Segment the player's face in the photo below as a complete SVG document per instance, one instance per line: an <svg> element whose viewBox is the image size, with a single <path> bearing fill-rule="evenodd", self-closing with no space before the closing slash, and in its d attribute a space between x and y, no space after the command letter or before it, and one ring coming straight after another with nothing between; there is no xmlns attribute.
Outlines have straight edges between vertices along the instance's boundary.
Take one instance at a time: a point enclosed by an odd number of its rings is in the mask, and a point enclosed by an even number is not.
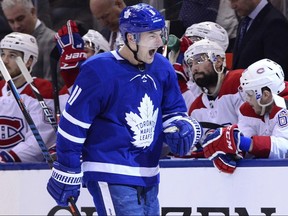
<svg viewBox="0 0 288 216"><path fill-rule="evenodd" d="M246 16L250 14L255 8L260 1L261 0L230 0L231 6L231 8L235 10L236 14L240 17Z"/></svg>
<svg viewBox="0 0 288 216"><path fill-rule="evenodd" d="M164 45L163 42L163 32L160 30L156 31L150 32L144 32L140 34L140 39L138 43L139 50L138 51L137 56L138 54L138 59L144 62L149 64L153 62L156 51L157 53L158 48Z"/></svg>
<svg viewBox="0 0 288 216"><path fill-rule="evenodd" d="M217 73L214 70L213 65L206 54L199 54L188 60L187 65L191 73L192 77L196 84L200 87L210 88L211 87L215 87L217 83L218 77Z"/></svg>
<svg viewBox="0 0 288 216"><path fill-rule="evenodd" d="M13 31L18 32L29 34L32 34L34 30L37 19L35 8L29 9L24 9L23 6L16 4L14 7L10 8L8 8L3 11L7 19L10 26Z"/></svg>
<svg viewBox="0 0 288 216"><path fill-rule="evenodd" d="M84 51L85 51L87 55L87 59L95 54L95 45L93 43L85 42L84 47Z"/></svg>
<svg viewBox="0 0 288 216"><path fill-rule="evenodd" d="M257 102L256 96L254 91L250 90L246 91L245 92L245 99L253 109L254 110L256 114L261 115L261 113L264 106L265 108L265 113L269 112L271 109L272 105L270 105L273 99L271 94L270 93L268 94L263 92L260 99Z"/></svg>
<svg viewBox="0 0 288 216"><path fill-rule="evenodd" d="M9 73L12 78L17 76L22 73L21 72L15 60L16 60L16 57L19 56L22 58L23 56L22 52L13 50L5 49L1 49L1 57Z"/></svg>

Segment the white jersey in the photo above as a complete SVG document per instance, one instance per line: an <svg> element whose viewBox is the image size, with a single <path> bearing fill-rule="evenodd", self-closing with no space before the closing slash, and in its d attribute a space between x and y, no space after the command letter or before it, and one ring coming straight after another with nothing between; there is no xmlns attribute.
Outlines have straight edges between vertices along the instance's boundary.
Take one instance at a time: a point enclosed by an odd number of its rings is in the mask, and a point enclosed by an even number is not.
<svg viewBox="0 0 288 216"><path fill-rule="evenodd" d="M187 91L183 92L182 95L186 104L188 110L192 104L195 100L202 92L201 88L194 82L189 80L186 84L187 86Z"/></svg>
<svg viewBox="0 0 288 216"><path fill-rule="evenodd" d="M263 116L257 115L250 105L246 101L240 108L240 112L238 126L243 135L247 137L252 137L253 141L253 148L251 153L256 157L263 158L277 159L282 158L288 158L287 154L288 150L288 110L280 108L274 105L270 114L266 114ZM288 98L288 86L286 82L286 89L278 95ZM248 158L252 156L250 154L245 156Z"/></svg>
<svg viewBox="0 0 288 216"><path fill-rule="evenodd" d="M177 75L178 83L179 87L185 102L187 109L189 109L189 108L193 102L201 93L202 92L200 87L198 87L196 83L192 81L189 80L189 77L187 77L181 64L177 63L176 62L173 66Z"/></svg>
<svg viewBox="0 0 288 216"><path fill-rule="evenodd" d="M197 97L190 107L188 114L195 119L202 125L204 134L210 129L215 129L219 127L233 124L237 124L238 120L238 110L243 102L239 93L238 88L240 84L240 77L243 71L244 70L236 70L234 71L227 71L218 95L215 99L210 99L207 95L203 93ZM214 123L215 125L210 126L206 126L205 123ZM203 141L206 137L205 135L202 138Z"/></svg>
<svg viewBox="0 0 288 216"><path fill-rule="evenodd" d="M16 162L39 162L44 161L41 150L29 126L12 93L9 89L6 83L2 80L0 84L1 93L0 91L0 126L1 130L0 147L0 151L4 150L9 152ZM39 103L35 97L30 87L27 83L18 89L18 90L24 103L36 126L44 142L48 148L54 144L56 140L56 135L53 128L45 117L42 109ZM53 108L52 91L52 86L50 82L45 80L36 78L34 81L41 94L46 99L47 106Z"/></svg>

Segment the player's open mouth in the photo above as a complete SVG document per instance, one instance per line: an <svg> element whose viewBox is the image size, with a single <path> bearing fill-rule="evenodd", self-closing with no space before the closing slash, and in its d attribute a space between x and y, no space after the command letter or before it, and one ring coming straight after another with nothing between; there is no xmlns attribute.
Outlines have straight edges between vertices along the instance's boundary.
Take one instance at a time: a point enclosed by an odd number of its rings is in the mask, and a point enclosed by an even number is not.
<svg viewBox="0 0 288 216"><path fill-rule="evenodd" d="M157 49L151 49L150 51L149 49L149 54L151 57L156 53Z"/></svg>

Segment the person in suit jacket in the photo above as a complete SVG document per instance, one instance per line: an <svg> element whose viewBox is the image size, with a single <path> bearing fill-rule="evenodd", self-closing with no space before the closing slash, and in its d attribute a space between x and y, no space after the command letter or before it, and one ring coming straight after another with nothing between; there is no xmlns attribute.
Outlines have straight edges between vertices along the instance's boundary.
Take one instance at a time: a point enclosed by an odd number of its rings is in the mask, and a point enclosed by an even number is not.
<svg viewBox="0 0 288 216"><path fill-rule="evenodd" d="M288 80L288 22L284 15L278 10L267 0L231 0L231 7L234 9L238 16L243 18L239 25L236 40L233 51L233 69L245 69L251 64L263 58L268 58L276 62L281 65L285 74L285 80ZM248 27L241 41L241 29L246 17L250 17L250 22L248 22Z"/></svg>
<svg viewBox="0 0 288 216"><path fill-rule="evenodd" d="M100 32L107 40L109 42L110 48L111 50L119 48L119 44L123 43L122 42L121 35L119 31L119 16L122 11L126 6L126 5L123 0L90 0L90 9L92 13L103 28Z"/></svg>
<svg viewBox="0 0 288 216"><path fill-rule="evenodd" d="M33 4L32 0L2 0L1 4L5 18L7 19L9 25L13 32L17 32L24 33L34 36L36 38L39 49L38 59L31 73L34 77L43 78L52 81L52 71L50 63L50 54L52 50L56 45L54 38L55 32L51 29L46 26L38 17L36 8Z"/></svg>

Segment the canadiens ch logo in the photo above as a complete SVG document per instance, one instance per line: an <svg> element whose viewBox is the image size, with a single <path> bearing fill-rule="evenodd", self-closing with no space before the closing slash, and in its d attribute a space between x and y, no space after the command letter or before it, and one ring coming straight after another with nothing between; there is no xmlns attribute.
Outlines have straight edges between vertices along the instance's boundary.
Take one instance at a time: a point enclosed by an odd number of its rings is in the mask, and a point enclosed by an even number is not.
<svg viewBox="0 0 288 216"><path fill-rule="evenodd" d="M0 148L10 148L25 140L25 138L22 133L22 129L24 128L23 124L23 120L19 118L15 118L3 116L0 116L0 137L1 135L0 144Z"/></svg>

